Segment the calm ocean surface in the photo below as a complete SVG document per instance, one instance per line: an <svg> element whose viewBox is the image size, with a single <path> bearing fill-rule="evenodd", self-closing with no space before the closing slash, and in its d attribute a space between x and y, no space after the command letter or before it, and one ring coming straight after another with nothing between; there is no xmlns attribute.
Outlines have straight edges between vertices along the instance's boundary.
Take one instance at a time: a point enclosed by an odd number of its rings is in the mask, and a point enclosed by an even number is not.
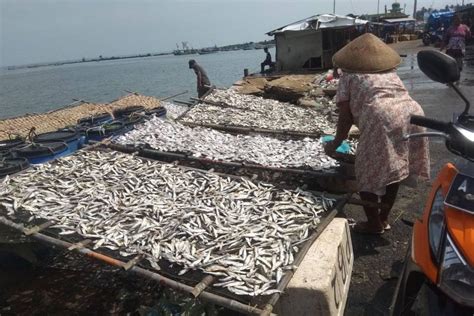
<svg viewBox="0 0 474 316"><path fill-rule="evenodd" d="M243 68L248 68L250 72L257 72L260 68L260 63L266 58L263 50L220 52L214 54L178 56L172 55L142 58L96 62L57 66L52 66L37 68L0 71L0 118L16 116L28 113L38 113L54 109L73 102L72 98L101 103L109 102L127 93L123 90L135 91L145 95L160 97L166 97L188 90L188 94L176 98L184 101L191 97L196 97L196 80L194 72L188 68L188 60L192 58L202 65L207 72L212 84L221 87L228 87L243 76ZM271 52L274 59L274 48Z"/></svg>

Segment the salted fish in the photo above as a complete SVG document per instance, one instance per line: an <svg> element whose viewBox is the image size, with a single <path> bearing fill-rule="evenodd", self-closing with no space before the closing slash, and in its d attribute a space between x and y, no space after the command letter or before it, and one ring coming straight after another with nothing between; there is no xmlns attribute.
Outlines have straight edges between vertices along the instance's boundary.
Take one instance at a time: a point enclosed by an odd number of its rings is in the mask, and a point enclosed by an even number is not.
<svg viewBox="0 0 474 316"><path fill-rule="evenodd" d="M135 125L135 129L115 139L114 142L124 145L147 145L159 151L172 152L184 152L196 157L203 157L220 161L242 162L253 163L270 167L308 168L315 170L331 169L338 166L338 162L325 154L323 146L319 139L306 138L302 140L289 140L285 141L270 137L266 137L259 135L234 135L207 128L198 127L192 128L173 121L166 121L157 117L153 117L141 125Z"/></svg>
<svg viewBox="0 0 474 316"><path fill-rule="evenodd" d="M316 196L301 190L280 190L270 183L252 182L244 178L225 177L209 172L187 169L116 152L80 151L72 155L52 162L33 167L12 177L7 177L0 183L0 215L14 219L20 216L31 216L30 220L38 218L53 221L62 236L77 234L94 241L94 248L107 248L127 257L142 254L155 269L159 269L159 260L164 259L182 268L180 274L197 269L217 277L217 282L213 286L223 287L238 295L267 295L277 292L275 288L285 271L295 268L294 260L303 242L308 239L312 230L319 224L322 214L333 206L334 200L321 196Z"/></svg>
<svg viewBox="0 0 474 316"><path fill-rule="evenodd" d="M318 134L334 134L336 129L337 118L335 119L323 114L316 109L299 107L291 104L249 95L242 95L230 89L228 90L216 90L206 98L207 101L228 105L224 107L204 103L195 106L180 119L184 122L198 124L212 124L234 126L259 128L283 131L291 131Z"/></svg>

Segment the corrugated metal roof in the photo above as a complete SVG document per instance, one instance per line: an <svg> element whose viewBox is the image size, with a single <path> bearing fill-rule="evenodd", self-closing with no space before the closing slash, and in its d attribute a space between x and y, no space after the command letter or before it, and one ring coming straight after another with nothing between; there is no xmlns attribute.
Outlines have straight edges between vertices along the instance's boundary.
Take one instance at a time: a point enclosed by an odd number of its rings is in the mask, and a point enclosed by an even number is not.
<svg viewBox="0 0 474 316"><path fill-rule="evenodd" d="M346 16L337 15L329 14L322 14L320 15L314 15L310 17L292 23L281 27L271 31L266 34L271 36L277 33L288 31L301 31L311 29L317 30L318 29L347 27L351 26L364 25L368 23L368 21L350 17Z"/></svg>

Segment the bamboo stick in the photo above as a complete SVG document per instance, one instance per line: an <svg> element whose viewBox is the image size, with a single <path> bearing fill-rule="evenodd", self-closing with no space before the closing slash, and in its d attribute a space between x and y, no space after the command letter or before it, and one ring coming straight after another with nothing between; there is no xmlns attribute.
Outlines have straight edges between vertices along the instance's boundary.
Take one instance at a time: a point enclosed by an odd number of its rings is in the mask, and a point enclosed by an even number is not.
<svg viewBox="0 0 474 316"><path fill-rule="evenodd" d="M184 94L188 93L188 90L186 90L182 92L171 96L169 96L158 100L162 101L165 101L172 98L183 95Z"/></svg>
<svg viewBox="0 0 474 316"><path fill-rule="evenodd" d="M208 286L214 282L216 278L215 277L211 275L208 275L204 277L201 282L200 282L196 285L191 293L196 299Z"/></svg>
<svg viewBox="0 0 474 316"><path fill-rule="evenodd" d="M137 264L143 259L143 256L141 255L139 255L137 256L126 263L122 266L123 269L127 271L129 270Z"/></svg>
<svg viewBox="0 0 474 316"><path fill-rule="evenodd" d="M33 228L26 229L24 230L24 234L27 236L31 235L49 227L53 225L55 223L51 221L47 221L37 226L31 227Z"/></svg>
<svg viewBox="0 0 474 316"><path fill-rule="evenodd" d="M70 251L77 249L83 248L84 247L92 242L92 240L88 239L81 241L77 243L73 244L69 247L66 249Z"/></svg>
<svg viewBox="0 0 474 316"><path fill-rule="evenodd" d="M241 163L226 161L218 161L206 158L195 157L183 154L158 151L153 149L148 149L136 147L120 145L120 144L107 143L105 144L108 148L126 153L138 152L141 156L158 160L160 160L160 157L167 158L194 161L208 164L234 168L242 168L262 170L268 171L289 173L317 177L332 177L337 176L341 178L351 178L345 175L338 169L332 169L331 172L309 170L293 168L275 167L266 166L249 163Z"/></svg>
<svg viewBox="0 0 474 316"><path fill-rule="evenodd" d="M181 124L186 125L192 127L197 127L199 126L219 130L238 133L252 133L273 134L291 136L306 137L319 138L323 133L309 133L287 130L274 130L252 127L234 126L230 125L210 124L202 123L204 124L199 124L190 122L182 121L182 116L176 119L177 122L179 120Z"/></svg>
<svg viewBox="0 0 474 316"><path fill-rule="evenodd" d="M194 104L189 102L178 100L174 99L176 100L172 100L176 103L181 104L189 106L191 106Z"/></svg>

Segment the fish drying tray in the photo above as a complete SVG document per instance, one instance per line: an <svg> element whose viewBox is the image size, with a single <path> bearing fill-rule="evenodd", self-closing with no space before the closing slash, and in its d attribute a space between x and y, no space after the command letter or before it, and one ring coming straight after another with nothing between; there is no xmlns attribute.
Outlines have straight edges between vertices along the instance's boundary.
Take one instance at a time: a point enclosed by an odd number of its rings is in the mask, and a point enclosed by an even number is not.
<svg viewBox="0 0 474 316"><path fill-rule="evenodd" d="M122 269L135 275L157 281L162 285L191 295L197 298L241 313L257 315L270 315L280 296L279 292L269 295L263 295L251 297L237 295L223 288L208 287L215 280L212 276L198 270L191 270L180 277L177 273L181 268L164 259L159 260L161 270L157 271L151 267L149 263L142 259L139 255L132 258L120 255L119 250L115 251L102 247L95 251L86 247L91 242L78 234L70 235L60 235L58 229L48 228L54 223L39 219L28 222L29 214L23 212L16 215L14 222L0 213L0 223L16 230L32 238L51 246L77 252L89 257L106 263L117 268ZM310 247L336 215L341 212L349 196L342 196L326 195L336 200L331 209L325 212L322 216L319 224L311 233L308 239L302 243L293 263L297 267L301 263ZM294 270L287 270L276 287L277 290L284 291L294 274ZM113 152L100 144L96 144L81 151L90 151ZM181 166L176 166L185 170L196 170L200 172L207 172L199 169ZM243 177L225 174L218 174L231 178L238 179ZM15 178L16 174L13 174L10 178ZM20 171L19 174L27 171ZM149 159L139 158L145 160Z"/></svg>
<svg viewBox="0 0 474 316"><path fill-rule="evenodd" d="M239 162L223 161L197 157L185 153L171 152L165 152L144 146L120 145L122 144L112 143L109 142L105 144L108 148L125 153L135 153L144 158L163 161L170 160L188 161L193 162L198 162L212 167L215 166L233 168L241 168L261 170L305 176L316 178L336 177L340 179L349 180L353 179L353 176L346 173L346 168L341 166L337 167L319 170L315 170L306 168L296 168L274 167L266 166L253 163Z"/></svg>

